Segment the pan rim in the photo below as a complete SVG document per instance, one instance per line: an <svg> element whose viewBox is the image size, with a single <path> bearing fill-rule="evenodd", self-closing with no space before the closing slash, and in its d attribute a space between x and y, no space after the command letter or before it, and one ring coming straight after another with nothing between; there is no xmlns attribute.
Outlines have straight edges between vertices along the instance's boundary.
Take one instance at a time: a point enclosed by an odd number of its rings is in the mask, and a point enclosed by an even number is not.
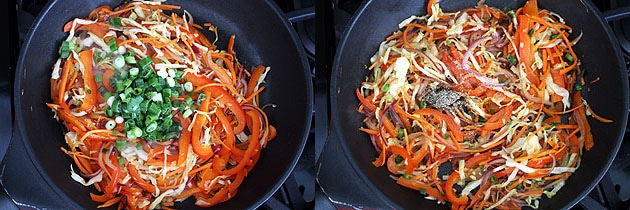
<svg viewBox="0 0 630 210"><path fill-rule="evenodd" d="M343 151L343 155L350 164L351 168L358 176L361 183L382 201L386 202L387 205L396 209L405 209L389 197L390 197L378 189L378 187L366 175L359 165L358 160L353 157L354 156L347 143L346 137L339 120L333 120L331 128ZM601 170L584 190L577 195L569 202L564 205L561 209L568 209L574 206L591 192L609 170L620 148L625 133L623 126L618 132L616 136L618 137L611 153L605 161L603 161L605 170ZM601 12L595 7L591 1L581 1L582 5L589 11L593 11L592 15L604 27L602 28L613 46L613 50L615 55L617 69L623 78L627 78L628 74L623 64L622 52L617 39L612 31L612 28L608 25ZM374 0L366 1L357 9L348 23L340 39L333 62L331 77L339 76L342 68L341 63L343 50L346 49L346 43L350 38L350 34L355 26L361 15ZM338 79L331 78L330 98L331 104L331 116L335 119L339 119L340 113L338 100L337 98L340 90ZM621 124L625 126L628 122L628 110L630 107L630 92L629 88L622 88L620 95L625 99L622 103L625 107ZM628 87L629 83L628 79L622 79L621 82L624 87Z"/></svg>
<svg viewBox="0 0 630 210"><path fill-rule="evenodd" d="M15 118L16 124L15 128L27 153L27 158L49 188L54 192L56 196L61 198L63 203L67 204L71 209L76 209L87 208L80 205L60 188L52 179L42 165L35 153L28 134L25 130L24 114L22 108L22 96L21 91L24 83L21 79L25 69L25 57L34 37L36 31L55 4L61 0L54 0L48 2L36 17L31 26L21 47L16 68L16 73L14 78L13 105L15 108ZM312 121L311 113L313 109L313 85L310 74L310 68L308 65L308 60L302 42L285 14L273 0L265 0L264 2L274 16L265 18L278 18L282 24L277 26L282 27L291 38L290 43L295 47L301 68L300 70L304 72L305 90L305 97L306 107L302 117L304 126L302 129L296 129L296 131L302 130L298 144L294 155L287 166L282 172L277 182L264 192L248 209L254 209L259 207L271 197L283 184L288 178L296 166L301 156L306 145Z"/></svg>

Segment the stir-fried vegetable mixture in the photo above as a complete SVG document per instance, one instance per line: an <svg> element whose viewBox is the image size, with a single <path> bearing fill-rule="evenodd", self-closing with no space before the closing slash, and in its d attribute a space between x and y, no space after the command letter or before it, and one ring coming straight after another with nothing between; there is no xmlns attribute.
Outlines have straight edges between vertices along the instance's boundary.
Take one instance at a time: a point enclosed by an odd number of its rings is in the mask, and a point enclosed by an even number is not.
<svg viewBox="0 0 630 210"><path fill-rule="evenodd" d="M530 0L524 7L512 10L502 10L479 3L476 7L452 12L442 12L436 0L429 1L427 15L410 17L399 24L400 30L387 37L371 60L370 75L355 92L360 102L358 111L365 114L365 126L360 129L369 135L379 155L373 162L376 167L386 166L398 184L418 191L425 198L448 204L453 209L514 209L526 206L537 208L541 196L553 197L564 184L565 180L578 169L582 151L591 149L594 145L587 116L591 116L603 122L611 122L595 114L581 96L585 82L578 58L572 48L580 38L569 39L572 29L554 12L538 8L536 0Z"/></svg>
<svg viewBox="0 0 630 210"><path fill-rule="evenodd" d="M182 17L175 12L180 6L163 4L158 1L132 1L113 9L106 5L93 9L87 18L77 18L68 22L63 29L69 33L59 49L60 57L54 65L51 80L52 103L47 104L66 127L65 138L68 146L60 148L75 162L70 167L72 179L86 186L93 185L99 193L90 193L90 197L102 207L116 205L120 208L143 209L165 208L190 197L195 197L197 205L206 207L228 200L236 195L239 186L258 160L261 151L276 134L275 128L269 124L266 115L259 106L258 95L264 89L263 82L270 68L263 66L252 68L251 73L237 61L232 34L226 50L220 50L199 31L205 28L194 23L191 15L185 11ZM208 22L205 26L216 35L217 29Z"/></svg>

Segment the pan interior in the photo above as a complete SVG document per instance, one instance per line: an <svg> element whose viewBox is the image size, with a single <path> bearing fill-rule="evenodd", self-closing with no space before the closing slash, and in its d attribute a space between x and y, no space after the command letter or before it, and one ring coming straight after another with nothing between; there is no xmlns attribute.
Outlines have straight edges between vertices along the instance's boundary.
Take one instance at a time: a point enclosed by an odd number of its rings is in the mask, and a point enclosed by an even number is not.
<svg viewBox="0 0 630 210"><path fill-rule="evenodd" d="M272 67L265 84L266 88L261 95L261 104L276 104L274 108L265 108L271 124L277 127L278 135L263 151L259 161L240 187L237 195L230 200L216 206L229 209L246 209L258 207L280 187L295 165L305 145L311 120L312 100L312 84L305 54L297 37L282 13L272 1L249 1L245 0L227 1L195 1L171 0L165 4L181 5L182 9L175 11L181 15L185 9L194 17L194 22L198 24L210 22L218 28L219 41L216 43L219 49L226 49L230 34L236 34L235 51L240 62L248 69L259 64ZM68 35L61 30L65 23L76 17L86 17L93 8L105 4L111 5L112 9L123 2L119 0L110 1L101 0L97 1L52 1L35 22L24 45L18 64L18 70L16 74L15 99L16 115L22 138L33 162L44 178L67 202L73 208L95 208L98 204L91 201L88 191L97 192L91 187L85 187L71 179L69 165L73 161L58 148L65 145L62 125L53 118L53 112L44 104L50 101L50 79L52 67L58 56L58 50L62 40ZM193 198L175 206L181 209L194 209ZM203 30L209 38L214 36L212 32Z"/></svg>
<svg viewBox="0 0 630 210"><path fill-rule="evenodd" d="M374 197L383 200L385 205L400 209L431 208L448 208L444 205L437 205L435 201L424 199L418 192L399 186L389 176L389 172L385 166L377 168L370 163L378 156L367 135L357 129L362 126L364 116L356 111L359 102L356 98L354 91L368 75L369 58L376 52L381 41L396 30L399 22L412 15L426 15L426 1L368 1L359 8L349 23L338 47L333 67L333 76L331 84L331 101L333 122L343 149L355 169L360 175L358 179L363 179L373 191ZM596 120L590 119L596 146L590 151L584 151L580 168L570 177L563 188L551 199L544 197L541 201L539 209L552 209L569 208L579 201L597 184L612 162L619 148L627 120L628 96L628 87L627 74L623 67L621 55L616 39L611 35L611 31L590 2L569 0L547 1L540 0L539 8L551 10L560 14L573 29L573 36L583 33L582 39L574 48L580 59L582 69L586 71L585 78L587 82L600 77L600 82L589 85L583 95L597 114L613 120L609 125ZM439 2L445 12L476 5L477 1L444 0ZM521 0L504 1L487 0L486 4L499 8L514 8L522 6L525 2Z"/></svg>

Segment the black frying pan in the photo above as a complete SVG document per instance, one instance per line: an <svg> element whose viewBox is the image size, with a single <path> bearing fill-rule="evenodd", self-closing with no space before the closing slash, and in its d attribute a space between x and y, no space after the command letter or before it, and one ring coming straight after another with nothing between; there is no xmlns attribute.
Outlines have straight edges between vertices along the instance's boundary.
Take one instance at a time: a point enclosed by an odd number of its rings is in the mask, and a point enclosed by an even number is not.
<svg viewBox="0 0 630 210"><path fill-rule="evenodd" d="M265 84L267 88L261 95L261 104L275 103L277 108L265 108L271 124L277 126L278 136L263 150L259 161L240 187L237 196L215 207L229 209L249 209L258 207L272 195L282 184L294 167L305 145L310 126L312 106L312 84L306 59L302 46L290 23L273 1L226 0L196 1L172 0L164 3L178 5L192 14L196 23L210 22L217 26L219 33L218 49L226 49L230 34L236 34L235 49L240 62L247 68L257 65L263 65L272 67ZM50 2L34 23L23 45L16 71L14 99L17 124L26 152L36 171L41 175L43 180L25 180L24 188L28 187L31 181L50 186L54 194L50 197L59 197L64 209L94 209L98 204L90 200L89 192L96 192L92 187L84 187L70 178L70 167L71 159L58 148L65 145L61 124L54 119L51 110L44 105L50 101L50 78L53 65L58 56L58 51L61 41L68 35L61 30L65 23L76 17L86 17L92 9L103 4L109 4L112 8L122 3L122 0L74 1L63 1L59 0ZM181 209L194 209L193 198L175 207ZM5 169L3 173L20 173L20 168ZM29 204L28 199L15 201ZM16 164L28 167L31 163ZM207 33L211 41L214 35ZM7 187L10 196L12 190ZM43 209L48 206L36 206Z"/></svg>
<svg viewBox="0 0 630 210"><path fill-rule="evenodd" d="M397 29L398 23L410 16L426 14L426 1L372 0L364 3L350 21L338 46L334 62L331 83L331 103L334 132L330 135L338 139L341 146L340 150L347 158L352 171L356 172L357 176L345 178L357 180L352 182L366 188L371 196L372 203L380 207L400 209L423 209L446 208L446 205L439 205L434 201L424 199L419 193L396 184L385 167L376 168L371 163L377 155L367 135L357 129L362 126L364 116L355 110L359 103L354 91L366 77L368 73L365 66L370 64L369 59L376 51L380 42ZM590 81L597 77L601 78L600 82L587 86L591 91L584 91L583 96L598 113L615 121L609 125L594 120L590 120L595 141L595 147L583 155L580 168L570 177L563 188L552 199L542 198L539 209L563 209L572 207L593 189L610 166L621 144L628 116L628 84L626 71L618 44L611 30L596 8L587 0L539 0L539 7L559 13L574 30L574 35L583 32L583 38L574 48L582 63L582 68L586 70L586 80ZM445 12L476 5L477 0L443 0L439 2ZM522 6L525 0L487 0L486 3L497 8L513 8ZM351 204L359 206L363 204Z"/></svg>

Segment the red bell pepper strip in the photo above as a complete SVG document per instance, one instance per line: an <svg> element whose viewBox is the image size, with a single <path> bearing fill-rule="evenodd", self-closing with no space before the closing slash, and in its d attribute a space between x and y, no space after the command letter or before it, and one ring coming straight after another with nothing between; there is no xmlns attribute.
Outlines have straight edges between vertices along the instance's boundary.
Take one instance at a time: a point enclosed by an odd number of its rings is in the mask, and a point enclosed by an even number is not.
<svg viewBox="0 0 630 210"><path fill-rule="evenodd" d="M532 67L534 60L532 49L531 38L529 35L530 25L531 19L526 15L522 14L517 16L518 25L517 28L518 50L520 59L519 61L524 64L525 68L526 77L533 85L538 86L540 83L540 79L538 75Z"/></svg>
<svg viewBox="0 0 630 210"><path fill-rule="evenodd" d="M372 103L365 98L361 93L357 87L356 92L357 97L363 106L369 110L370 112L374 112L375 111L377 107Z"/></svg>
<svg viewBox="0 0 630 210"><path fill-rule="evenodd" d="M581 91L577 91L573 93L571 104L572 102L572 107L580 107L573 111L572 115L574 119L577 123L579 127L580 131L580 135L584 138L584 147L588 152L594 145L594 143L590 125L587 120L586 115L586 108L582 105L582 100Z"/></svg>
<svg viewBox="0 0 630 210"><path fill-rule="evenodd" d="M203 128L206 124L208 120L206 116L207 115L199 114L194 118L193 124L192 131L192 137L191 141L193 148L193 150L198 157L204 159L210 158L214 153L213 149L211 144L202 144L201 133L203 132ZM209 108L209 103L210 99L206 99L208 100L203 100L197 110L201 112L208 112Z"/></svg>
<svg viewBox="0 0 630 210"><path fill-rule="evenodd" d="M433 197L439 200L446 200L446 198L436 189L428 185L416 180L399 177L396 182L401 185L408 188L415 190L421 190L428 195Z"/></svg>
<svg viewBox="0 0 630 210"><path fill-rule="evenodd" d="M237 189L242 183L244 179L247 174L247 170L241 170L234 176L236 176L234 179L228 186L229 193L233 196L236 193Z"/></svg>
<svg viewBox="0 0 630 210"><path fill-rule="evenodd" d="M406 172L407 174L411 174L412 173L414 168L418 166L418 165L427 154L428 152L427 148L428 146L429 145L425 144L419 149L421 150L416 151L410 159L410 160L407 161Z"/></svg>
<svg viewBox="0 0 630 210"><path fill-rule="evenodd" d="M91 192L90 191L90 196L92 200L96 202L103 203L114 198L114 195L112 194L107 194L97 195Z"/></svg>
<svg viewBox="0 0 630 210"><path fill-rule="evenodd" d="M244 129L246 124L246 120L245 113L240 105L232 95L222 88L218 86L209 86L204 89L204 93L208 96L212 96L210 97L216 98L228 108L232 113L236 119L237 124L234 128L234 133L236 134L241 133Z"/></svg>
<svg viewBox="0 0 630 210"><path fill-rule="evenodd" d="M528 15L533 16L537 16L538 14L537 0L528 0L524 6L523 8L523 12Z"/></svg>
<svg viewBox="0 0 630 210"><path fill-rule="evenodd" d="M156 191L154 185L150 184L140 177L139 173L135 167L135 166L131 164L127 164L127 170L134 181L134 183L138 185L141 188L151 193L155 193Z"/></svg>
<svg viewBox="0 0 630 210"><path fill-rule="evenodd" d="M553 157L551 154L547 156L532 159L528 160L527 164L526 165L533 168L542 168L547 164L551 162L551 161L558 160L567 153L567 146L563 146L553 154Z"/></svg>
<svg viewBox="0 0 630 210"><path fill-rule="evenodd" d="M111 155L108 157L113 164L111 164L115 166L112 168L111 175L110 179L105 188L104 192L108 194L112 194L116 192L119 180L122 178L120 169L118 166L118 157L115 155Z"/></svg>
<svg viewBox="0 0 630 210"><path fill-rule="evenodd" d="M260 65L253 70L250 78L248 82L247 87L245 94L246 97L248 97L254 93L255 92L255 88L260 78L265 71L266 70L265 67Z"/></svg>
<svg viewBox="0 0 630 210"><path fill-rule="evenodd" d="M468 197L464 195L460 196L462 197L457 197L457 196L454 190L453 186L456 181L459 180L459 175L460 174L455 171L453 171L447 180L444 188L447 200L453 204L463 205L467 203L468 201Z"/></svg>
<svg viewBox="0 0 630 210"><path fill-rule="evenodd" d="M453 117L450 116L439 111L435 109L429 108L424 108L414 112L414 114L417 114L425 116L431 116L446 123L448 129L451 130L452 134L453 134L454 142L459 142L463 141L463 134L461 130L461 126L454 121Z"/></svg>
<svg viewBox="0 0 630 210"><path fill-rule="evenodd" d="M192 73L186 73L184 76L184 77L187 81L191 82L194 87L197 87L212 83L214 83L211 79L204 76L198 76Z"/></svg>
<svg viewBox="0 0 630 210"><path fill-rule="evenodd" d="M180 115L175 116L179 121L180 124L183 129L182 128L182 133L178 143L179 143L178 160L176 164L181 165L186 161L188 152L188 148L190 147L191 141L191 132L187 129L191 123L189 119L188 118L184 118Z"/></svg>
<svg viewBox="0 0 630 210"><path fill-rule="evenodd" d="M481 165L482 161L487 161L491 160L491 155L493 151L489 151L482 153L473 155L473 156L465 161L465 168L471 168Z"/></svg>
<svg viewBox="0 0 630 210"><path fill-rule="evenodd" d="M512 115L513 105L509 105L502 108L488 119L486 123L484 124L483 129L489 131L498 129L504 126L509 120L509 119Z"/></svg>
<svg viewBox="0 0 630 210"><path fill-rule="evenodd" d="M73 70L74 62L75 62L73 56L69 56L65 63L64 64L62 71L62 76L60 81L59 82L58 94L57 98L59 105L61 105L62 109L65 110L69 111L70 110L68 106L64 100L64 95L66 91L67 79L68 81L69 73Z"/></svg>
<svg viewBox="0 0 630 210"><path fill-rule="evenodd" d="M79 61L83 64L84 68L82 72L83 74L84 85L84 89L86 96L83 101L80 107L80 110L85 112L90 113L96 104L97 103L102 103L103 99L99 92L94 78L93 65L93 50L86 50L79 53Z"/></svg>
<svg viewBox="0 0 630 210"><path fill-rule="evenodd" d="M252 118L252 133L248 139L248 146L242 159L237 165L229 169L219 171L219 173L226 175L231 175L235 174L244 169L245 166L249 164L250 159L254 154L260 150L260 140L259 142L260 134L259 129L260 127L260 121L257 120L261 118L257 115L259 115L257 111L247 111L247 115ZM227 157L222 159L219 165L226 165L222 161L227 162ZM219 158L213 159L218 161ZM222 170L225 167L221 167ZM258 130L256 133L255 130Z"/></svg>
<svg viewBox="0 0 630 210"><path fill-rule="evenodd" d="M220 86L206 86L203 91L207 96L220 99L218 100L226 105L226 106L234 115L238 124L235 127L233 132L237 134L242 132L245 127L246 122L245 119L245 115L240 103L237 102L235 98ZM204 76L198 76L191 73L188 73L183 76L187 81L191 82L193 86L198 87L206 85L214 82L210 79Z"/></svg>
<svg viewBox="0 0 630 210"><path fill-rule="evenodd" d="M221 202L224 197L226 197L228 191L229 191L228 187L222 187L219 191L212 196L208 197L202 196L196 196L197 202L196 200L195 205L202 207L209 207L217 204Z"/></svg>
<svg viewBox="0 0 630 210"><path fill-rule="evenodd" d="M234 148L235 142L235 134L233 128L230 123L230 122L223 112L224 112L224 109L220 108L218 108L215 114L216 114L217 118L222 126L221 126L223 130L225 133L225 135L223 139L223 144L231 149Z"/></svg>
<svg viewBox="0 0 630 210"><path fill-rule="evenodd" d="M115 92L114 88L112 87L111 86L111 79L114 75L114 70L108 67L106 67L104 72L103 73L102 78L103 78L102 82L104 87L110 92Z"/></svg>
<svg viewBox="0 0 630 210"><path fill-rule="evenodd" d="M406 149L401 146L397 145L392 145L387 148L387 149L394 154L400 156L404 159L406 160L410 158L410 156L407 151Z"/></svg>
<svg viewBox="0 0 630 210"><path fill-rule="evenodd" d="M471 201L468 206L467 209L472 209L471 207L475 205L478 201L484 197L484 194L486 191L491 185L491 181L487 179L486 180L482 180L482 182L479 188L472 198Z"/></svg>

